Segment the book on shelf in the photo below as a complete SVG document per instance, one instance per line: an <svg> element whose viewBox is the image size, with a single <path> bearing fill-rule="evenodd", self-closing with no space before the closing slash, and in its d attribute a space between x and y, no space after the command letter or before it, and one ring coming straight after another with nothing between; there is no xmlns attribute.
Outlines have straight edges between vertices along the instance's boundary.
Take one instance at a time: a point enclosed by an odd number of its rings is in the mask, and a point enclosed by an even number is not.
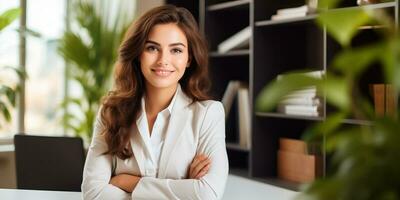
<svg viewBox="0 0 400 200"><path fill-rule="evenodd" d="M319 112L320 107L319 105L317 106L296 105L279 105L278 108L278 112L283 113L288 115L307 116L315 117L320 116L320 110Z"/></svg>
<svg viewBox="0 0 400 200"><path fill-rule="evenodd" d="M224 107L225 111L225 117L227 117L229 113L231 108L234 101L234 99L242 83L240 81L236 80L231 80L233 81L229 81L229 82L222 98L222 101L221 101Z"/></svg>
<svg viewBox="0 0 400 200"><path fill-rule="evenodd" d="M316 168L315 170L316 162L316 157L313 155L309 155L296 153L285 151L278 150L278 177L282 179L302 183L312 182L315 178L316 172L315 174Z"/></svg>
<svg viewBox="0 0 400 200"><path fill-rule="evenodd" d="M302 116L310 116L315 117L320 116L321 107L322 105L319 97L318 96L318 91L316 86L310 86L290 92L286 95L280 100L279 105L277 111L284 114ZM312 71L308 72L298 73L296 74L302 74L308 76L317 78L322 79L324 75L324 71ZM284 75L277 75L277 81L281 81Z"/></svg>
<svg viewBox="0 0 400 200"><path fill-rule="evenodd" d="M250 100L248 88L248 84L237 80L231 80L228 84L223 96L222 101L225 111L225 117L227 118L233 106L235 106L238 110L238 119L237 117L238 125L238 134L239 142L238 140L239 146L243 149L250 149L251 145L251 123L250 116L251 118ZM236 97L237 101L237 105L232 105Z"/></svg>
<svg viewBox="0 0 400 200"><path fill-rule="evenodd" d="M319 156L316 154L309 154L308 150L309 146L307 143L301 140L286 138L279 138L279 148L277 152L277 171L278 177L282 179L301 183L305 183L313 181L320 173L319 169L321 166L319 162Z"/></svg>
<svg viewBox="0 0 400 200"><path fill-rule="evenodd" d="M291 14L296 13L307 13L308 11L308 6L306 5L301 5L303 6L289 8L279 9L278 9L276 13L279 15Z"/></svg>
<svg viewBox="0 0 400 200"><path fill-rule="evenodd" d="M251 115L250 108L249 91L247 87L240 87L238 91L238 103L239 133L239 143L242 148L246 149L250 149L251 147L251 122L250 117Z"/></svg>
<svg viewBox="0 0 400 200"><path fill-rule="evenodd" d="M279 14L273 15L271 16L271 20L280 20L291 19L295 18L304 17L308 15L305 13L294 13L290 14L278 15Z"/></svg>
<svg viewBox="0 0 400 200"><path fill-rule="evenodd" d="M385 84L381 83L383 84L371 84L370 86L373 99L374 108L376 116L377 116L381 117L385 115L388 116L396 116L397 114L398 100L398 95L395 90L392 84Z"/></svg>
<svg viewBox="0 0 400 200"><path fill-rule="evenodd" d="M319 105L311 106L313 105L279 105L278 108L278 110L284 113L290 112L307 113L317 113L319 110Z"/></svg>
<svg viewBox="0 0 400 200"><path fill-rule="evenodd" d="M285 151L287 151L295 153L307 154L308 150L307 149L307 143L301 140L286 138L279 138L279 146L280 150Z"/></svg>
<svg viewBox="0 0 400 200"><path fill-rule="evenodd" d="M385 84L374 84L372 85L374 104L375 112L376 116L383 116L385 112Z"/></svg>
<svg viewBox="0 0 400 200"><path fill-rule="evenodd" d="M300 105L313 106L317 106L321 103L319 98L318 97L314 97L301 96L297 97L286 97L281 100L280 103L286 105L286 104L291 105Z"/></svg>
<svg viewBox="0 0 400 200"><path fill-rule="evenodd" d="M251 35L251 27L249 26L245 28L226 39L219 44L217 48L219 53L225 53L231 50L241 48L248 47Z"/></svg>
<svg viewBox="0 0 400 200"><path fill-rule="evenodd" d="M308 117L318 117L320 116L320 112L316 111L318 112L307 112L291 111L287 111L285 112L284 113L284 114L289 115L299 116Z"/></svg>
<svg viewBox="0 0 400 200"><path fill-rule="evenodd" d="M385 87L385 114L389 116L395 117L397 114L398 95L397 94L393 85L389 84L386 84Z"/></svg>
<svg viewBox="0 0 400 200"><path fill-rule="evenodd" d="M271 16L271 20L279 20L295 18L307 16L309 14L314 12L316 10L314 9L313 9L311 5L301 5L303 6L288 8L278 9L275 14Z"/></svg>

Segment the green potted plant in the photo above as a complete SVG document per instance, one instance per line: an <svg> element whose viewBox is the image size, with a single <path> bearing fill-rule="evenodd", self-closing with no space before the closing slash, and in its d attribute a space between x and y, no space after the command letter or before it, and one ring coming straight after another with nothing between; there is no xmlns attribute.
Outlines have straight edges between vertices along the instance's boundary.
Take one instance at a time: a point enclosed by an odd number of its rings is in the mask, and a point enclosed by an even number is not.
<svg viewBox="0 0 400 200"><path fill-rule="evenodd" d="M350 9L342 9L332 10L328 9L336 6L341 1L335 0L324 0L319 2L320 13L317 18L317 22L321 27L325 27L328 33L333 38L342 46L342 50L335 57L329 69L324 78L318 79L299 74L286 74L278 81L269 84L261 91L256 100L256 110L265 111L274 108L282 97L289 92L308 86L314 85L325 94L326 100L336 111L327 113L327 117L324 121L309 129L308 134L304 134L304 140L311 140L325 137L326 141L325 150L332 155L328 173L310 184L304 186L297 199L319 199L328 200L332 199L350 200L385 199L389 200L400 199L400 162L399 158L400 146L400 122L398 116L398 109L393 116L377 116L373 111L371 102L359 91L357 84L362 74L374 63L378 63L384 75L385 83L392 84L396 93L400 92L400 39L398 31L398 26L384 10L367 10L362 7ZM364 46L352 47L351 41L359 32L359 26L376 23L386 28L379 29L380 40ZM345 127L342 122L351 115L371 121L372 125Z"/></svg>
<svg viewBox="0 0 400 200"><path fill-rule="evenodd" d="M4 118L5 123L7 123L11 121L11 116L10 111L11 107L15 107L16 105L16 96L19 90L19 88L18 84L14 84L14 85L7 83L0 79L0 119L3 119L0 123L0 130L4 124L3 122L2 122ZM13 8L15 9L10 9L6 11L0 15L0 33L1 35L1 31L19 17L21 10L18 8ZM0 68L0 73L1 73L7 70L11 70L15 71L18 75L20 77L24 77L24 73L17 69L12 67L8 67L2 66Z"/></svg>
<svg viewBox="0 0 400 200"><path fill-rule="evenodd" d="M59 48L59 52L69 64L68 74L67 76L68 80L76 82L83 91L82 97L67 97L63 103L63 107L66 112L68 106L76 106L78 113L64 112L64 116L63 125L65 129L70 130L76 135L81 137L88 143L92 133L94 120L99 108L100 98L110 89L110 77L112 73L113 65L116 60L117 50L124 34L127 29L127 23L131 20L127 17L127 13L122 10L123 6L122 2L119 2L117 16L110 20L112 11L109 6L105 1L92 2L82 1L77 1L73 14L73 21L78 25L79 29L66 31L60 42Z"/></svg>

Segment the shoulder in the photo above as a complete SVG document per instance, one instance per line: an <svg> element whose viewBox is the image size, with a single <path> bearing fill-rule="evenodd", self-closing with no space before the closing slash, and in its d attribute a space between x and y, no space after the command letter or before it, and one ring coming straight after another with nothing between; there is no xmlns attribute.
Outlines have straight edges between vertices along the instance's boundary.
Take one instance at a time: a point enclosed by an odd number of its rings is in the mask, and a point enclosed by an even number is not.
<svg viewBox="0 0 400 200"><path fill-rule="evenodd" d="M223 105L221 102L213 100L206 100L202 101L196 101L192 103L189 107L190 107L194 110L199 114L202 113L205 117L212 116L215 118L224 117L225 114Z"/></svg>

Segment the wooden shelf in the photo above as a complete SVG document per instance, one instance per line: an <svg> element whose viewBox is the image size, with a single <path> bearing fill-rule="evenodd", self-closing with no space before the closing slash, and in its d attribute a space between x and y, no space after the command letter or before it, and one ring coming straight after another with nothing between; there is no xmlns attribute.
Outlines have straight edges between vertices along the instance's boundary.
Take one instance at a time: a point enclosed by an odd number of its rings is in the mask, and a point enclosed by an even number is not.
<svg viewBox="0 0 400 200"><path fill-rule="evenodd" d="M238 80L247 82L249 86L250 104L254 105L257 97L265 86L281 74L296 70L321 70L330 70L329 64L334 58L336 53L341 50L339 44L335 43L325 29L321 29L315 22L318 17L319 13L289 19L273 20L268 19L279 9L300 6L300 1L233 0L221 3L217 1L199 0L199 6L201 27L205 34L209 47L213 51L209 53L210 63L210 76L212 83L211 94L220 100L230 80ZM234 109L227 118L226 122L228 142L226 146L230 162L230 173L280 187L298 191L300 184L276 178L277 158L277 151L279 147L279 138L284 137L295 139L301 139L304 133L315 124L326 120L326 113L329 107L324 99L321 106L326 111L317 116L306 116L290 115L274 112L256 112L251 108L251 140L252 145L250 150L242 148L237 144L229 143L237 141L238 131L238 111ZM253 26L250 42L248 49L243 49L220 53L216 51L219 44L247 26ZM395 22L398 23L398 1L360 6L356 6L356 0L346 0L341 3L339 8L331 9L331 11L350 9L381 9L390 10ZM372 23L371 26L360 27L360 36L353 43L362 44L377 40L374 29L383 29L387 27ZM345 119L340 124L344 126L372 126L373 122L365 120L353 119ZM360 85L376 80L376 73L362 75ZM331 160L323 150L320 155L323 157L322 170L325 174L327 164ZM327 138L322 138L320 142L324 145L323 141ZM237 104L236 98L233 103ZM212 6L210 2L215 2Z"/></svg>
<svg viewBox="0 0 400 200"><path fill-rule="evenodd" d="M314 20L315 18L316 20L317 15L308 15L308 16L292 18L291 19L273 20L268 20L258 21L254 24L259 27L264 26L279 25L286 24L301 23Z"/></svg>
<svg viewBox="0 0 400 200"><path fill-rule="evenodd" d="M342 123L346 124L361 125L372 126L373 124L373 122L368 120L352 119L344 119Z"/></svg>
<svg viewBox="0 0 400 200"><path fill-rule="evenodd" d="M380 3L367 5L357 6L347 7L339 8L329 9L333 11L340 10L356 9L360 9L360 8L369 10L372 9L376 9L391 8L395 8L396 6L396 2L388 2L384 3Z"/></svg>
<svg viewBox="0 0 400 200"><path fill-rule="evenodd" d="M250 150L251 149L247 149L240 146L239 144L235 143L226 143L226 147L229 149L241 151L245 152L249 152Z"/></svg>
<svg viewBox="0 0 400 200"><path fill-rule="evenodd" d="M211 52L210 55L212 57L221 57L238 56L248 56L250 53L251 52L247 49L243 49L245 50L235 50L224 53L215 52Z"/></svg>
<svg viewBox="0 0 400 200"><path fill-rule="evenodd" d="M255 26L259 26L280 25L285 24L297 23L316 19L318 16L318 14L312 14L302 17L297 17L289 19L275 20L271 20L269 19L255 22ZM368 5L358 6L339 8L331 9L332 11L341 10L356 9L360 9L360 8L369 10L373 9L394 8L396 6L396 2L389 2L385 3L381 3Z"/></svg>
<svg viewBox="0 0 400 200"><path fill-rule="evenodd" d="M318 121L322 121L325 119L322 117L304 116L295 115L291 115L280 113L273 113L267 112L269 113L261 112L256 112L255 115L261 117L268 117L279 118L294 119L305 120Z"/></svg>
<svg viewBox="0 0 400 200"><path fill-rule="evenodd" d="M216 11L225 9L238 7L243 6L248 6L250 2L250 0L237 0L235 1L231 1L217 4L208 6L207 10L210 11Z"/></svg>

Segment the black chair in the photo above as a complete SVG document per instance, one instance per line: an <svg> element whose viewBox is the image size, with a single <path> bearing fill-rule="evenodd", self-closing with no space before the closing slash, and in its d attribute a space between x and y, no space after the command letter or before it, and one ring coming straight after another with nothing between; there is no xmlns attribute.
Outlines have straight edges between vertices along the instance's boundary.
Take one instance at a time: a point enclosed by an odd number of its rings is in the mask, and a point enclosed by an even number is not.
<svg viewBox="0 0 400 200"><path fill-rule="evenodd" d="M17 189L51 190L68 191L81 191L80 187L82 180L83 168L85 160L85 156L82 139L81 138L61 137L35 136L27 135L16 135L14 136L17 185Z"/></svg>

